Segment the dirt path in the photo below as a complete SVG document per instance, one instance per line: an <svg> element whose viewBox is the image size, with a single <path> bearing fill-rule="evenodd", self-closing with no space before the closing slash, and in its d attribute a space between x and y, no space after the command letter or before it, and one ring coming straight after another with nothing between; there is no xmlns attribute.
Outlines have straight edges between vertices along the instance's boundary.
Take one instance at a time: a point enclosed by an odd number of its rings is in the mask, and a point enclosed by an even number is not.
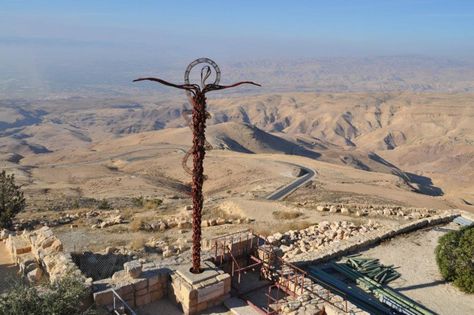
<svg viewBox="0 0 474 315"><path fill-rule="evenodd" d="M9 253L8 252L4 243L0 241L0 293L2 293L10 287L11 283L11 279L17 277L17 267L13 263Z"/></svg>
<svg viewBox="0 0 474 315"><path fill-rule="evenodd" d="M439 237L445 234L447 231L459 228L455 223L451 223L445 226L432 228L428 230L422 230L395 238L390 241L360 253L364 256L378 258L382 263L388 265L393 264L400 267L398 270L402 276L398 279L390 283L390 287L425 306L438 314L474 314L474 295L465 294L450 284L443 281L436 264L434 251Z"/></svg>

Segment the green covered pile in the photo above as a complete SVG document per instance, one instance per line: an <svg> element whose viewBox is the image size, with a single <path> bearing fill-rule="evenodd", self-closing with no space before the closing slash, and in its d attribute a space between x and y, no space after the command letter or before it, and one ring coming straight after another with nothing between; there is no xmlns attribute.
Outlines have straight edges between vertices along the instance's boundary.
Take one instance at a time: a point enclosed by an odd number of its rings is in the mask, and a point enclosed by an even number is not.
<svg viewBox="0 0 474 315"><path fill-rule="evenodd" d="M375 281L381 284L385 284L398 278L401 275L395 269L393 265L387 266L380 264L379 260L377 259L359 257L359 255L348 256L345 264L352 268Z"/></svg>

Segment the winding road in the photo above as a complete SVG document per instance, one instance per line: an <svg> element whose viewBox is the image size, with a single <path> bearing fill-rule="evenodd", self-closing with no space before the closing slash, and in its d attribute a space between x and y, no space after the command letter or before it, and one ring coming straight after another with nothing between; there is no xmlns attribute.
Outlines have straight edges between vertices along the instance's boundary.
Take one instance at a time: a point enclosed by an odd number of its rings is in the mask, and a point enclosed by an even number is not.
<svg viewBox="0 0 474 315"><path fill-rule="evenodd" d="M311 180L316 175L316 171L310 168L300 165L284 162L287 164L297 167L301 168L305 173L290 183L278 189L266 197L267 200L281 200Z"/></svg>

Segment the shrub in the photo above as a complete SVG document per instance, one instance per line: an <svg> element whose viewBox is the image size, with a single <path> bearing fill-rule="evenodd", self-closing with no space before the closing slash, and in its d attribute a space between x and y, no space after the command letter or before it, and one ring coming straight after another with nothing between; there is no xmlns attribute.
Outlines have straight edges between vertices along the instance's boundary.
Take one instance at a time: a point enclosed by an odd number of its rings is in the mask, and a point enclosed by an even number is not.
<svg viewBox="0 0 474 315"><path fill-rule="evenodd" d="M13 218L21 211L25 208L25 199L23 193L20 189L20 187L15 184L15 180L14 175L7 175L4 169L0 174L0 228L7 228L11 226Z"/></svg>
<svg viewBox="0 0 474 315"><path fill-rule="evenodd" d="M143 218L134 218L132 222L130 223L130 227L131 231L137 232L143 229L144 225L145 222Z"/></svg>
<svg viewBox="0 0 474 315"><path fill-rule="evenodd" d="M145 247L146 243L146 239L142 237L136 237L130 242L129 246L130 248L131 249L136 251L141 250Z"/></svg>
<svg viewBox="0 0 474 315"><path fill-rule="evenodd" d="M242 216L241 216L237 214L231 214L226 211L225 211L218 207L209 207L204 209L203 216L204 219L213 219L220 218L232 220L238 219L242 219Z"/></svg>
<svg viewBox="0 0 474 315"><path fill-rule="evenodd" d="M273 211L273 213L272 213L276 220L277 219L282 220L286 220L295 219L301 216L302 214L301 212L293 211Z"/></svg>
<svg viewBox="0 0 474 315"><path fill-rule="evenodd" d="M470 293L474 293L474 261L473 257L474 249L474 226L466 227L458 231L452 231L441 237L435 251L437 264L441 273L445 280L452 282L463 291Z"/></svg>
<svg viewBox="0 0 474 315"><path fill-rule="evenodd" d="M147 199L144 204L144 208L148 209L148 210L152 209L156 209L158 207L162 204L162 200L157 198L153 199Z"/></svg>
<svg viewBox="0 0 474 315"><path fill-rule="evenodd" d="M103 210L108 210L112 208L110 204L106 199L102 199L99 203L98 205L98 209Z"/></svg>
<svg viewBox="0 0 474 315"><path fill-rule="evenodd" d="M53 284L41 287L35 287L22 283L18 283L9 291L0 297L0 314L9 315L23 314L38 315L52 314L59 315L93 314L91 311L85 312L82 311L83 306L81 302L87 297L88 291L80 280L71 277L67 277Z"/></svg>
<svg viewBox="0 0 474 315"><path fill-rule="evenodd" d="M152 209L154 209L160 206L163 202L161 199L157 198L149 199L142 196L138 196L140 197L136 197L132 198L132 202L135 207L140 208L145 208L149 210Z"/></svg>
<svg viewBox="0 0 474 315"><path fill-rule="evenodd" d="M134 197L132 198L132 202L135 207L142 208L144 206L144 202L145 200L143 196L138 196L140 197Z"/></svg>

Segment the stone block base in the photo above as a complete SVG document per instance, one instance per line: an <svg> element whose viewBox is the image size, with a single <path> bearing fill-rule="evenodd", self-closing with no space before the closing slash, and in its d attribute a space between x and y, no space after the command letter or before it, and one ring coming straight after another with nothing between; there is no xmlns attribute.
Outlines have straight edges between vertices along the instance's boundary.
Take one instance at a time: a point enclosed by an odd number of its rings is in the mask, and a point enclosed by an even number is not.
<svg viewBox="0 0 474 315"><path fill-rule="evenodd" d="M171 282L169 295L170 299L181 306L184 314L190 315L197 314L207 309L216 305L222 304L224 300L228 298L231 286L231 279L230 275L219 269L211 262L207 261L202 263L203 273L196 274L190 273L191 265L183 265L171 275Z"/></svg>

